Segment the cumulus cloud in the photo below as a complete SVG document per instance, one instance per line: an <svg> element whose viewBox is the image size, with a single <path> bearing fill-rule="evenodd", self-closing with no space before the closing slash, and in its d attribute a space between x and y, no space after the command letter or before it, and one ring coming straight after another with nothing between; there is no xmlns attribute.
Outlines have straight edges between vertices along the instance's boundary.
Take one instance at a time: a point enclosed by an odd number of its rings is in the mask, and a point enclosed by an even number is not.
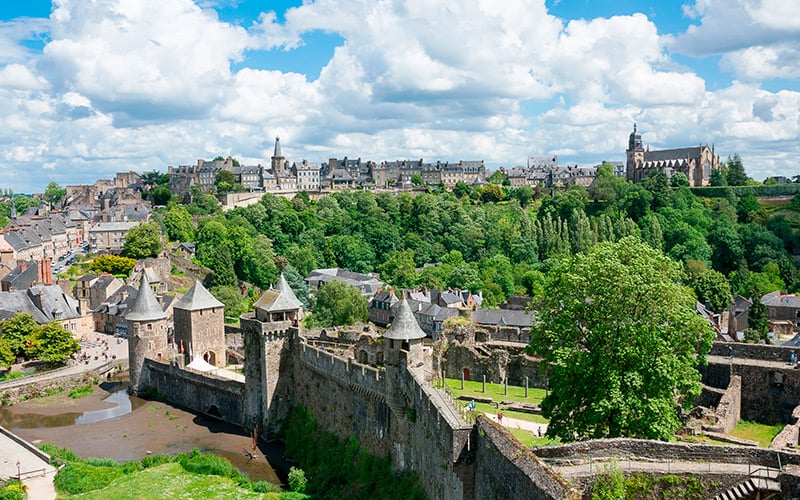
<svg viewBox="0 0 800 500"><path fill-rule="evenodd" d="M40 68L55 87L75 90L89 97L98 109L119 114L122 119L143 120L173 118L195 118L207 115L208 109L224 97L231 83L230 62L240 58L247 44L246 30L219 21L214 11L201 9L190 0L100 0L89 2L81 0L57 0L51 16L51 41L45 48Z"/></svg>
<svg viewBox="0 0 800 500"><path fill-rule="evenodd" d="M684 8L697 23L680 36L664 36L645 14L568 21L550 15L543 1L474 1L318 0L281 13L264 12L249 26L221 22L213 8L234 5L237 0L56 0L50 20L0 22L0 154L5 182L31 190L43 188L42 178L62 183L89 182L121 170L150 170L230 153L245 164L268 163L275 135L280 135L287 158L323 161L333 155L378 160L410 158L432 160L485 159L490 166L523 164L527 155L557 153L569 164L623 160L627 137L635 120L651 147L676 147L709 142L724 156L738 152L756 177L794 166L800 123L800 93L790 91L770 92L759 84L765 77L798 78L795 4L776 0L749 1L697 0ZM249 56L299 48L316 32L334 33L342 40L315 79L295 72L249 67ZM738 81L709 90L702 77L672 59L674 53L689 55L722 54L721 63ZM20 42L41 37L48 32L49 42L38 56Z"/></svg>

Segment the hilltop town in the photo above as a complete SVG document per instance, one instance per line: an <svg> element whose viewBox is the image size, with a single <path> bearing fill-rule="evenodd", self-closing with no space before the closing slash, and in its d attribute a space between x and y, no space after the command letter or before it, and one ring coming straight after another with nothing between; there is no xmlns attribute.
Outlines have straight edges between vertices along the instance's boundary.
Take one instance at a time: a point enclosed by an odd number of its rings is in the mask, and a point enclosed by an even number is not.
<svg viewBox="0 0 800 500"><path fill-rule="evenodd" d="M627 164L604 162L596 167L559 167L557 156L529 157L527 166L504 168L488 175L482 161L457 162L331 160L323 168L306 161L288 163L277 138L270 167L244 167L232 158L198 161L197 165L169 167L168 174L127 172L83 186L52 186L57 197L7 198L8 220L0 236L0 315L11 322L26 313L39 325L57 324L77 341L102 337L127 339L131 393L153 395L268 437L281 434L294 407L304 407L323 428L343 439L354 435L368 453L391 457L395 468L414 471L430 498L542 497L569 498L592 494L604 480L590 460L606 462L622 454L644 474L664 474L664 465L699 480L705 493L795 491L797 465L796 372L798 270L793 258L800 232L793 222L798 185L783 178L761 184L748 179L738 156L721 163L713 145L650 151L635 127L628 140ZM551 277L608 250L655 256L632 276L653 277L677 287L646 298L662 309L676 293L681 314L704 340L690 348L709 363L696 372L695 358L688 357L693 389L659 434L616 432L620 440L587 440L577 425L565 431L545 399L522 401L465 394L455 396L456 386L479 382L510 388L557 392L540 321L565 302L542 308L558 280ZM743 420L784 425L765 450L733 434ZM3 390L6 403L31 397L24 384ZM691 445L626 438L688 436ZM620 291L628 274L614 277ZM744 447L718 447L708 439Z"/></svg>

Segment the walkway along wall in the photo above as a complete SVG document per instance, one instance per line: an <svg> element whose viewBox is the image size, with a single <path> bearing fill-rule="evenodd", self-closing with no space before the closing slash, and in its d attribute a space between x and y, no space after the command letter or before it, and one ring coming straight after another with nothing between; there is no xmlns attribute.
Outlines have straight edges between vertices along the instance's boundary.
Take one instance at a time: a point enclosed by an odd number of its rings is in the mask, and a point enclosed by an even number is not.
<svg viewBox="0 0 800 500"><path fill-rule="evenodd" d="M153 388L157 393L171 402L197 412L216 417L230 423L243 426L246 413L244 406L244 384L233 380L218 378L211 375L193 372L181 368L175 364L169 364L147 359L142 370L142 380L145 386Z"/></svg>

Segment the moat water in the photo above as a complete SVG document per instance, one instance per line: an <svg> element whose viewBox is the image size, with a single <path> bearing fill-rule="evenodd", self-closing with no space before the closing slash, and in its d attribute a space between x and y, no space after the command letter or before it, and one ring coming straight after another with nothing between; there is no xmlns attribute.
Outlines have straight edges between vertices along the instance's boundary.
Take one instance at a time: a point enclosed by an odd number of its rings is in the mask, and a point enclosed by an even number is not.
<svg viewBox="0 0 800 500"><path fill-rule="evenodd" d="M65 395L27 401L7 408L0 408L0 425L14 432L34 444L46 442L69 448L82 457L106 457L121 461L138 460L148 454L162 453L173 455L195 449L225 457L253 480L266 480L276 484L285 484L288 466L283 456L283 445L278 442L265 443L259 440L254 449L251 437L237 426L159 401L150 401L127 394L127 381L106 382L95 388L95 394L83 400L71 400ZM247 453L255 454L257 459L249 459Z"/></svg>

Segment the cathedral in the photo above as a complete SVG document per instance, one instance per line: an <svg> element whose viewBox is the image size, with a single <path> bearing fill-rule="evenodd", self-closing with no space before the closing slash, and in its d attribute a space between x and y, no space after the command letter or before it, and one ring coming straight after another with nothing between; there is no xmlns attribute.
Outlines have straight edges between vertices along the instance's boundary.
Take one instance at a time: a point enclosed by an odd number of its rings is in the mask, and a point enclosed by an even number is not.
<svg viewBox="0 0 800 500"><path fill-rule="evenodd" d="M627 158L626 175L627 179L633 182L639 182L656 172L663 172L669 177L678 172L685 174L689 181L689 185L693 187L705 186L709 185L712 170L720 170L720 157L715 153L714 146L702 145L674 149L656 150L644 149L641 136L637 131L636 123L632 132L629 137L628 149L626 150Z"/></svg>

